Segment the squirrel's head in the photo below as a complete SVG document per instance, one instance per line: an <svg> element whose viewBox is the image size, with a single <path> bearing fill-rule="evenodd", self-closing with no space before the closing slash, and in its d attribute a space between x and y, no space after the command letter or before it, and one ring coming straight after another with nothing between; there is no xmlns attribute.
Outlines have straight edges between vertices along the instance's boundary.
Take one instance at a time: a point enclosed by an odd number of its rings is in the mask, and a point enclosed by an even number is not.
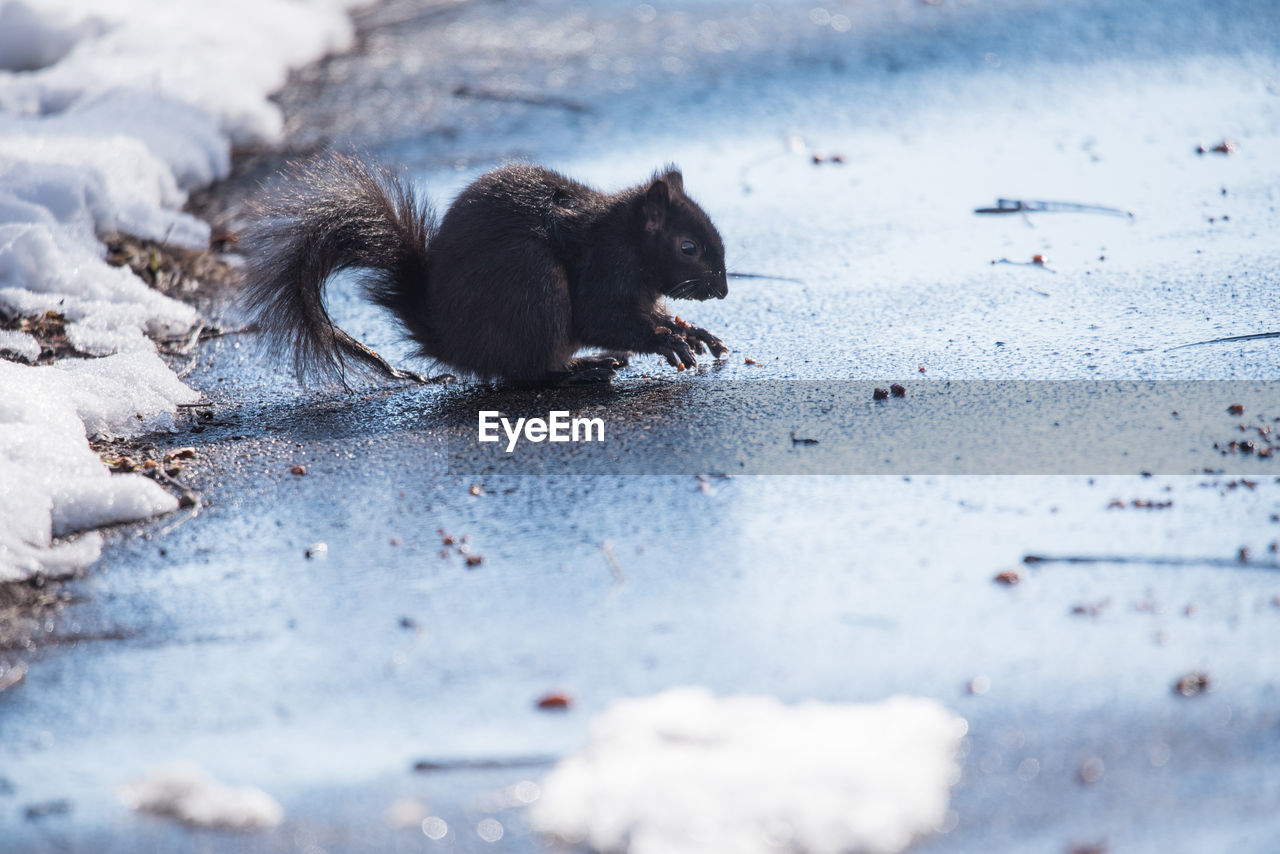
<svg viewBox="0 0 1280 854"><path fill-rule="evenodd" d="M705 212L685 194L681 172L670 165L665 172L658 174L643 188L639 200L639 215L647 265L656 276L662 293L670 298L703 300L726 297L728 290L723 246L719 233Z"/></svg>

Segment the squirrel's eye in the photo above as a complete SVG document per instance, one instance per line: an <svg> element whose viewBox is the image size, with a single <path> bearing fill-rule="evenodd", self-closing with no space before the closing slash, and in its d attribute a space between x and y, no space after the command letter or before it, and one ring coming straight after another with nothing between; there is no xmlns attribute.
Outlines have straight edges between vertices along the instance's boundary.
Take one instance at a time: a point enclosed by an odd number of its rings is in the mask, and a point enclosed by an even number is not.
<svg viewBox="0 0 1280 854"><path fill-rule="evenodd" d="M680 248L683 253L687 255L694 255L697 250L697 244L690 240L685 240L680 244Z"/></svg>

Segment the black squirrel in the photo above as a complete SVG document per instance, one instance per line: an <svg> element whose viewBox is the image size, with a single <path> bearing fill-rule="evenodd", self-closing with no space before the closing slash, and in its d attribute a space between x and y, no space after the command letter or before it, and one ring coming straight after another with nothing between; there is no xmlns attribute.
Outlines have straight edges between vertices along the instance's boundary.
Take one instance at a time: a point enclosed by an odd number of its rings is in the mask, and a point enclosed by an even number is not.
<svg viewBox="0 0 1280 854"><path fill-rule="evenodd" d="M431 206L390 170L335 152L293 169L281 189L256 205L257 218L240 241L247 255L245 303L272 348L292 356L300 383L312 374L346 383L348 369L428 382L417 374L397 369L333 324L323 304L323 290L330 276L344 269L362 269L365 297L391 311L418 346L417 354L464 374L522 384L572 384L609 381L630 353L658 353L679 370L696 366L695 353L724 354L728 350L716 335L669 315L662 298L706 300L728 295L722 240L706 213L684 193L682 173L670 166L642 185L607 195L545 168L513 164L487 172L465 188L438 222ZM584 347L606 350L604 355L574 356Z"/></svg>

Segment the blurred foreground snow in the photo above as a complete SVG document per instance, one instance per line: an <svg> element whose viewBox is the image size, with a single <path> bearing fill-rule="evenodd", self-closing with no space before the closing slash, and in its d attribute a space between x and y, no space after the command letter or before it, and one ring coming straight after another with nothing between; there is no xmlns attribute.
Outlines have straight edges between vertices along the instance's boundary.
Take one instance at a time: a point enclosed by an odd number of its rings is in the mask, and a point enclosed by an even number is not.
<svg viewBox="0 0 1280 854"><path fill-rule="evenodd" d="M534 827L574 844L585 841L593 850L653 854L752 854L783 851L829 854L864 852L895 854L918 837L946 828L950 787L959 779L957 753L968 725L934 700L899 696L874 704L808 702L788 707L770 696L715 697L703 687L673 689L651 697L616 702L593 725L589 748L562 761L546 779L530 817Z"/></svg>
<svg viewBox="0 0 1280 854"><path fill-rule="evenodd" d="M283 821L284 815L282 806L267 793L255 787L234 788L216 781L199 767L189 763L176 763L155 770L143 778L121 788L120 796L125 803L135 809L174 817L183 822L198 827L213 827L245 830L274 827Z"/></svg>
<svg viewBox="0 0 1280 854"><path fill-rule="evenodd" d="M267 144L279 139L282 123L278 108L265 97L284 83L289 69L350 45L354 30L345 13L354 0L230 0L214 4L188 0L0 0L0 318L38 315L50 310L66 316L69 342L80 352L106 357L38 367L0 360L0 582L73 569L97 558L99 535L57 545L52 538L173 510L175 499L140 475L110 476L86 444L90 436L125 437L169 426L177 404L198 399L160 359L150 338L181 335L199 319L192 308L153 291L128 269L107 264L101 237L119 232L185 247L207 247L210 226L182 211L188 192L227 175L232 145ZM22 332L0 331L0 356L32 362L40 354L37 340Z"/></svg>

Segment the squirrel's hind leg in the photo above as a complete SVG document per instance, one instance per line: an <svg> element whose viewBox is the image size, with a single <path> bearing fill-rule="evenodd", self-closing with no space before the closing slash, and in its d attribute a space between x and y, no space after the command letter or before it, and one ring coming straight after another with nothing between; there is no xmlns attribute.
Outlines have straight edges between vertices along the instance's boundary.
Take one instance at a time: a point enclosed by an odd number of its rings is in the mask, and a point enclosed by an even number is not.
<svg viewBox="0 0 1280 854"><path fill-rule="evenodd" d="M621 359L611 353L582 357L571 360L558 385L584 385L610 382L620 368L627 364L625 356Z"/></svg>
<svg viewBox="0 0 1280 854"><path fill-rule="evenodd" d="M608 351L597 355L579 357L570 361L568 368L569 372L599 367L609 368L616 371L629 365L629 353L618 351Z"/></svg>
<svg viewBox="0 0 1280 854"><path fill-rule="evenodd" d="M517 380L511 383L516 388L558 387L603 384L611 382L618 370L626 364L625 354L603 354L572 359L564 370L552 371L541 377L534 379Z"/></svg>

